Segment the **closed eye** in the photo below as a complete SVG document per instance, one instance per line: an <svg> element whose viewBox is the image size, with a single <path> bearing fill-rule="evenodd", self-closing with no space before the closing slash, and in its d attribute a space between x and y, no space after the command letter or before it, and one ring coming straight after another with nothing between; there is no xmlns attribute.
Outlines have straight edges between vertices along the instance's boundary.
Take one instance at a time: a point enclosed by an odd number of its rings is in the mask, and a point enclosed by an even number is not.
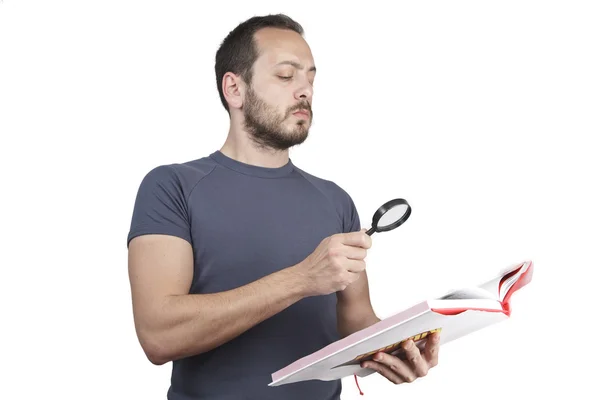
<svg viewBox="0 0 600 400"><path fill-rule="evenodd" d="M292 76L279 76L280 79L284 80L288 80L292 78Z"/></svg>

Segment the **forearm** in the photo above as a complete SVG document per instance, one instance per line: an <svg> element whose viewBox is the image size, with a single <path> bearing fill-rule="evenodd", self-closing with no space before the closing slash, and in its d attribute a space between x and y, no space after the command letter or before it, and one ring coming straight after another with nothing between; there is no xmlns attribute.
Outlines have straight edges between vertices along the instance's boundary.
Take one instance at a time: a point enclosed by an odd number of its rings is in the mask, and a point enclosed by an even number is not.
<svg viewBox="0 0 600 400"><path fill-rule="evenodd" d="M371 311L366 311L363 313L341 312L338 309L338 318L337 327L339 335L343 338L368 327L382 320Z"/></svg>
<svg viewBox="0 0 600 400"><path fill-rule="evenodd" d="M153 316L153 326L149 327L146 343L142 344L150 360L156 364L163 364L169 361L209 351L233 339L252 327L276 314L305 297L304 284L301 277L290 267L238 288L218 293L169 296Z"/></svg>

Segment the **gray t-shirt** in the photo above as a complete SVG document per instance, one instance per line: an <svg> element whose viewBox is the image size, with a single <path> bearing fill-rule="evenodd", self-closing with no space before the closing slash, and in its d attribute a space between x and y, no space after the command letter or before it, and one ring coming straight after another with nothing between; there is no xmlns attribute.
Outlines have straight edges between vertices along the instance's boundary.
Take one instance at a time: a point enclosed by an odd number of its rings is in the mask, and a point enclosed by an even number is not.
<svg viewBox="0 0 600 400"><path fill-rule="evenodd" d="M214 293L237 288L280 270L295 265L310 255L324 238L333 234L360 230L360 220L351 197L335 183L308 174L289 161L286 165L276 168L259 167L243 163L228 157L218 150L206 157L183 163L164 165L154 168L143 178L136 197L127 245L132 238L145 234L165 234L178 236L190 242L194 255L193 281L188 293L199 294ZM215 400L268 399L329 400L340 399L341 381L306 381L268 388L272 373L340 338L336 328L336 293L330 295L306 297L228 342L208 352L174 361L168 399L175 400L208 399Z"/></svg>

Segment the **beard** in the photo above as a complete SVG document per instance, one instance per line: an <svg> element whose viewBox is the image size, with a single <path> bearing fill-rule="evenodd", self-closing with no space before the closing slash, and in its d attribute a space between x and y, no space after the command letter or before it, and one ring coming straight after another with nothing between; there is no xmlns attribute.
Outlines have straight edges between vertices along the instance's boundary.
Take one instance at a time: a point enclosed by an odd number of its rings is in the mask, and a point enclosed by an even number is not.
<svg viewBox="0 0 600 400"><path fill-rule="evenodd" d="M276 108L270 106L257 96L253 89L249 86L244 105L244 126L253 141L261 148L267 147L276 150L285 150L291 147L302 143L306 140L312 120L313 113L310 105L306 100L290 108L281 116ZM309 120L299 119L290 129L285 126L286 120L295 112L301 109L306 109L309 113Z"/></svg>

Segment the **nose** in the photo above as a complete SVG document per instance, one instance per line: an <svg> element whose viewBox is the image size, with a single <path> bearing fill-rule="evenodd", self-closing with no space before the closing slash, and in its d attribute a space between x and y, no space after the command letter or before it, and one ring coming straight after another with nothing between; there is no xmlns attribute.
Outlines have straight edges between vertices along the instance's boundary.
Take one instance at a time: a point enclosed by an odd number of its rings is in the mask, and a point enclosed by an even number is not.
<svg viewBox="0 0 600 400"><path fill-rule="evenodd" d="M307 80L303 80L302 83L295 93L295 99L299 101L303 100L310 101L312 100L313 92L313 88L309 81Z"/></svg>

